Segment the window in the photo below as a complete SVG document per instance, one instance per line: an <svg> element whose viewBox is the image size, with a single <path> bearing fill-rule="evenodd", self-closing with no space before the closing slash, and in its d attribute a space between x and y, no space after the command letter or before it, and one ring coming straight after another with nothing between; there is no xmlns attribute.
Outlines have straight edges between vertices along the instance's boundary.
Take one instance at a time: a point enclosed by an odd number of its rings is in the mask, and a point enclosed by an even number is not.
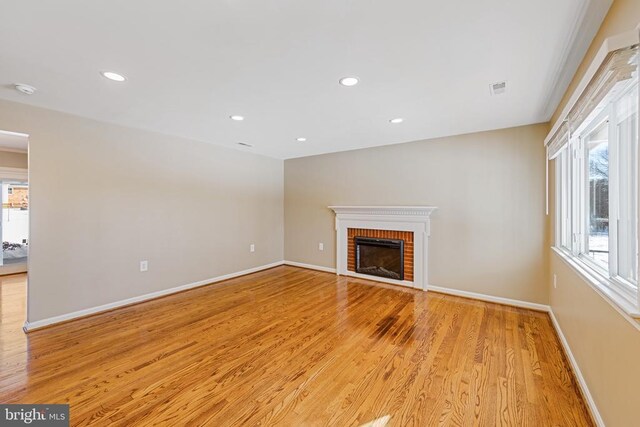
<svg viewBox="0 0 640 427"><path fill-rule="evenodd" d="M568 142L555 154L556 180L556 247L596 275L612 291L636 305L638 300L638 105L639 92L637 73L631 78L617 82L567 138Z"/></svg>
<svg viewBox="0 0 640 427"><path fill-rule="evenodd" d="M585 232L586 240L585 254L599 266L607 270L609 266L609 213L610 209L609 194L609 117L603 117L600 121L596 121L596 126L585 135L582 147L586 161L583 194L587 211L585 217L587 221Z"/></svg>
<svg viewBox="0 0 640 427"><path fill-rule="evenodd" d="M617 183L618 203L617 208L618 212L617 235L618 235L617 272L621 278L637 285L638 281L638 256L633 256L638 254L638 144L638 86L636 83L616 104L614 130L617 146Z"/></svg>

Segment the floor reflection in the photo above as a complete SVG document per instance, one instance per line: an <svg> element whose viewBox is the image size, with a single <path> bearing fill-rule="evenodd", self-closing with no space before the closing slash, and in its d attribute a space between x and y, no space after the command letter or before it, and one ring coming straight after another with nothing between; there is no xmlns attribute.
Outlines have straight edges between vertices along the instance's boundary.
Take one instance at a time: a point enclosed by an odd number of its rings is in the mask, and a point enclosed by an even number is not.
<svg viewBox="0 0 640 427"><path fill-rule="evenodd" d="M417 328L420 321L417 317L425 314L425 309L429 303L426 293L420 290L391 285L342 276L337 276L335 285L336 325L341 331L356 335L360 331L367 331L367 338L376 340L383 339L393 345L400 346L411 346L420 332L425 332L424 328ZM369 291L376 294L379 302L374 306L369 304ZM362 317L362 307L368 305L368 316ZM370 333L373 326L374 332Z"/></svg>
<svg viewBox="0 0 640 427"><path fill-rule="evenodd" d="M0 276L0 392L10 386L14 388L27 382L28 345L28 340L22 329L26 316L26 288L27 274L22 274L14 275Z"/></svg>

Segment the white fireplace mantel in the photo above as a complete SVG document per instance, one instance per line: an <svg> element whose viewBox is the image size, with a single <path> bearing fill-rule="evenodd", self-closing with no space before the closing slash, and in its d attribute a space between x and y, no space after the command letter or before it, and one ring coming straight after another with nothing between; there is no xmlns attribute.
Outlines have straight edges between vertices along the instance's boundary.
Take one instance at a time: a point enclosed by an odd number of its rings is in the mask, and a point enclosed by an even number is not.
<svg viewBox="0 0 640 427"><path fill-rule="evenodd" d="M437 209L437 207L425 206L328 206L338 215L343 215L347 214L358 215L382 215L390 217L400 217L404 218L408 216L423 217L428 218L433 211Z"/></svg>
<svg viewBox="0 0 640 427"><path fill-rule="evenodd" d="M427 290L428 282L428 240L430 233L430 215L438 208L431 206L329 206L336 214L335 224L337 248L336 270L337 274L363 278ZM348 228L358 228L380 230L386 230L409 231L414 233L414 282L404 281L369 276L347 270Z"/></svg>

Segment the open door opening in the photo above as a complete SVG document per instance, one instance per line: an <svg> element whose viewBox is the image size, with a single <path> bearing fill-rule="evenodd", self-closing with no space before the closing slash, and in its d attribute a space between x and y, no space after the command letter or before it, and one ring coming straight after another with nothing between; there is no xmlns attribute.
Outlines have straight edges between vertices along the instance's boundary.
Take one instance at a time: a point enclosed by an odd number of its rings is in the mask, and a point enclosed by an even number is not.
<svg viewBox="0 0 640 427"><path fill-rule="evenodd" d="M0 333L6 329L22 328L23 323L27 317L27 297L28 287L27 282L30 236L29 238L29 208L28 155L28 135L0 130L0 193L1 201L0 240L2 244L2 255L0 259L0 310L3 314L0 325Z"/></svg>
<svg viewBox="0 0 640 427"><path fill-rule="evenodd" d="M7 268L16 273L27 272L27 266L29 242L29 213L28 190L28 182L21 180L3 180L1 186L2 210L2 220L0 226L0 232L2 239L3 256L0 260L0 265Z"/></svg>

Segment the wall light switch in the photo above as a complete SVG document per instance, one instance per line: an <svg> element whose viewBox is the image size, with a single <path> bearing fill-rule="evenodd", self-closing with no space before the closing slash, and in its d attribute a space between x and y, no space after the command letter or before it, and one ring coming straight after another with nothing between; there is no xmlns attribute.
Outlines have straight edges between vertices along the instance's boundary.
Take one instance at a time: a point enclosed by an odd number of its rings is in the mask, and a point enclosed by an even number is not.
<svg viewBox="0 0 640 427"><path fill-rule="evenodd" d="M323 251L324 249L324 245L323 243L319 243L318 246L319 251Z"/></svg>
<svg viewBox="0 0 640 427"><path fill-rule="evenodd" d="M145 272L148 271L148 261L146 260L142 260L144 261L140 261L140 270L141 272Z"/></svg>
<svg viewBox="0 0 640 427"><path fill-rule="evenodd" d="M553 284L554 288L557 288L557 276L555 273L553 276Z"/></svg>
<svg viewBox="0 0 640 427"><path fill-rule="evenodd" d="M250 244L250 252L255 252L255 244Z"/></svg>

